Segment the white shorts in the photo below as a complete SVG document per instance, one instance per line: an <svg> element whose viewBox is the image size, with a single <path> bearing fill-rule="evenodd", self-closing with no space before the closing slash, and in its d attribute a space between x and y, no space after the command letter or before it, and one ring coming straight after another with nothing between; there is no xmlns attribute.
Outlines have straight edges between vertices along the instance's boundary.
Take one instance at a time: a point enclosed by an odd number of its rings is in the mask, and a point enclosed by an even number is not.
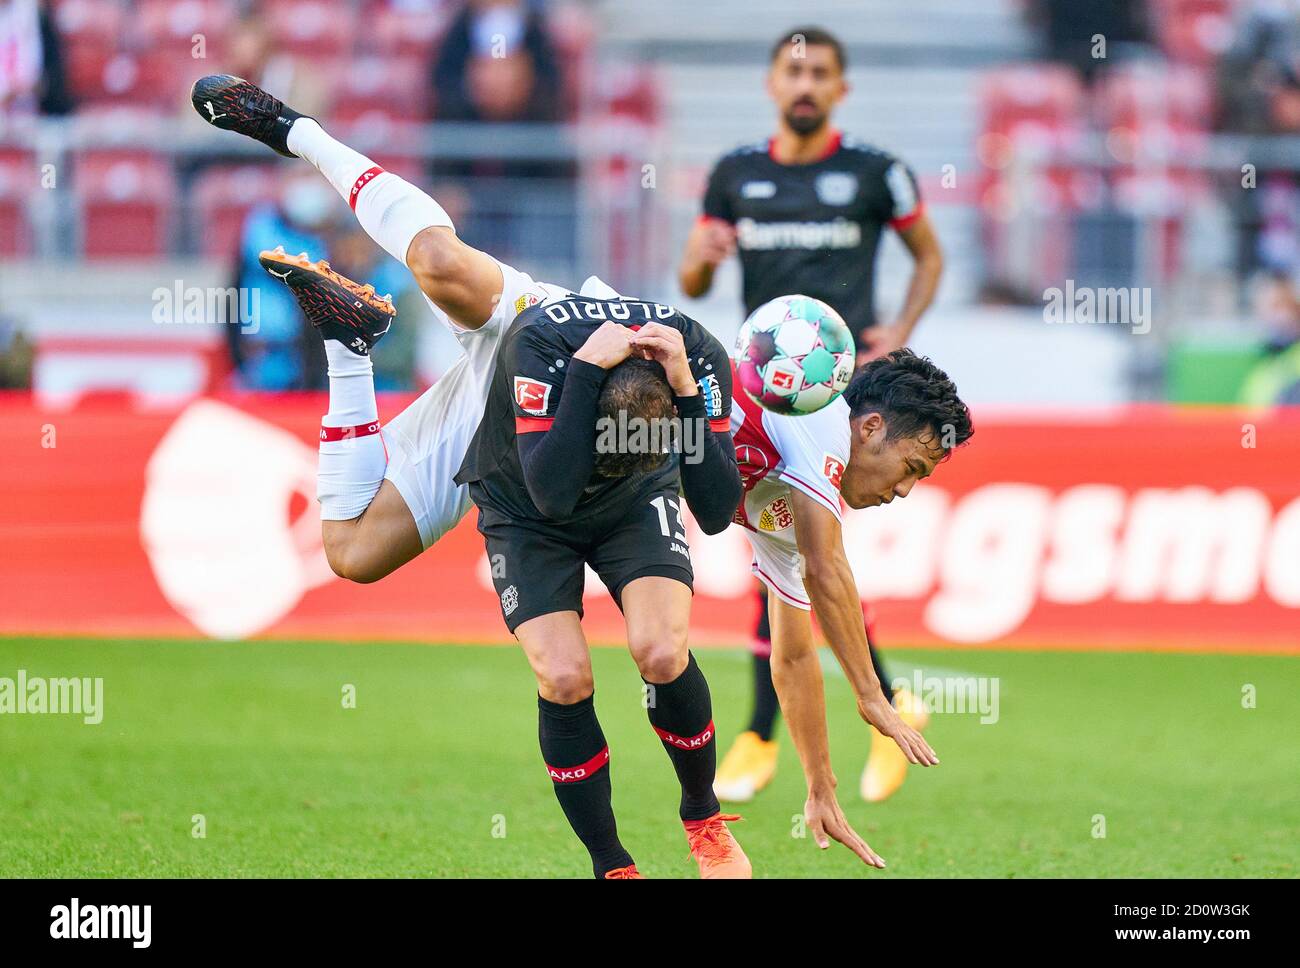
<svg viewBox="0 0 1300 968"><path fill-rule="evenodd" d="M467 487L455 484L454 479L483 415L488 391L503 337L522 307L529 291L540 287L530 276L500 262L504 289L492 317L478 330L466 330L456 325L430 301L435 316L451 329L465 353L434 385L384 427L382 433L389 456L385 478L393 482L414 517L425 550L458 523L471 506Z"/></svg>
<svg viewBox="0 0 1300 968"><path fill-rule="evenodd" d="M763 533L746 530L745 534L749 540L753 555L751 570L771 591L787 604L803 610L811 610L811 604L804 584L802 559L793 540L784 541Z"/></svg>

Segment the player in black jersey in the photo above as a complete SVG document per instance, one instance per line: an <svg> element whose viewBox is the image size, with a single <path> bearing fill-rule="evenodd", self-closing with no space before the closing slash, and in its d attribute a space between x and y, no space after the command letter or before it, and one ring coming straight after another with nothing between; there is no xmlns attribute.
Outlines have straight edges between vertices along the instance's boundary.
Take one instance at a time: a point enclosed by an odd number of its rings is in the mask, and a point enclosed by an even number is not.
<svg viewBox="0 0 1300 968"><path fill-rule="evenodd" d="M726 528L742 491L729 431L731 377L727 351L710 333L669 306L644 301L573 294L527 308L514 320L504 340L483 416L455 480L471 490L506 624L521 643L538 680L541 745L556 794L575 832L589 849L597 876L634 876L633 860L619 842L611 802L609 752L595 714L589 653L581 624L585 564L598 574L625 615L630 650L646 683L650 720L672 760L682 786L680 815L703 877L750 877L750 865L729 830L712 788L716 758L709 686L687 648L692 574L681 504L683 496L704 532L715 533Z"/></svg>
<svg viewBox="0 0 1300 968"><path fill-rule="evenodd" d="M683 291L694 298L710 290L717 265L736 251L740 255L745 313L785 293L798 292L824 300L844 317L856 339L860 364L904 346L934 295L944 264L941 249L920 197L914 174L893 155L845 136L831 125L831 113L847 92L844 48L832 34L812 26L786 32L773 47L766 88L778 108L777 131L769 140L737 149L720 160L709 177L700 217L689 238L678 274ZM719 769L718 790L724 799L747 801L772 778L776 766L775 719L779 708L770 670L770 635L766 598L760 591L760 610L754 637L754 709L748 729L738 738ZM874 308L874 271L878 245L887 226L897 233L915 262L904 307L891 322L881 325ZM901 785L908 764L895 745L873 732L872 754L859 785L866 800L883 800ZM896 702L909 725L924 726L924 710L905 693ZM887 697L890 685L873 646L871 655Z"/></svg>

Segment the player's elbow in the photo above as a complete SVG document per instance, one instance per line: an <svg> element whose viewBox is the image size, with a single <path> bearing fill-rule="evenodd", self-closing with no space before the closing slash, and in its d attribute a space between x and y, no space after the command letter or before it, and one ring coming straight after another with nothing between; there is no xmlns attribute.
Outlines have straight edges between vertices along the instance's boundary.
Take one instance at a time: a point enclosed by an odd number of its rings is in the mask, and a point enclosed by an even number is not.
<svg viewBox="0 0 1300 968"><path fill-rule="evenodd" d="M716 510L709 510L702 514L696 513L696 522L702 532L707 535L715 535L724 531L729 525L733 519L735 507L739 500L737 495L737 501L729 503L728 508L720 508Z"/></svg>
<svg viewBox="0 0 1300 968"><path fill-rule="evenodd" d="M801 565L805 587L811 596L820 597L831 595L840 587L840 570L836 561L828 556L817 554L801 554Z"/></svg>
<svg viewBox="0 0 1300 968"><path fill-rule="evenodd" d="M576 504L576 499L569 499L542 486L536 486L530 483L529 490L529 495L533 503L542 516L548 519L557 520L568 517L573 511Z"/></svg>

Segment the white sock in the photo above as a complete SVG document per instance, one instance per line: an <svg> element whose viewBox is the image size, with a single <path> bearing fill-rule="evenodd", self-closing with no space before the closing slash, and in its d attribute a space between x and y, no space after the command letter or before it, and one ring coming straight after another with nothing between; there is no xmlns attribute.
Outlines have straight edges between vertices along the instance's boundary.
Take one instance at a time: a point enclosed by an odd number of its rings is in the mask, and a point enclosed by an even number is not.
<svg viewBox="0 0 1300 968"><path fill-rule="evenodd" d="M286 139L289 149L315 166L351 206L364 230L383 248L403 265L412 240L425 229L432 226L455 227L446 212L433 198L400 177L385 171L373 161L333 138L315 120L303 118L294 122Z"/></svg>
<svg viewBox="0 0 1300 968"><path fill-rule="evenodd" d="M370 504L382 483L387 463L387 455L381 434L377 431L378 417L371 359L353 353L336 340L326 340L324 344L329 366L329 411L322 419L322 439L319 446L318 493L322 520L350 520L359 516ZM328 429L343 428L340 439L324 440Z"/></svg>

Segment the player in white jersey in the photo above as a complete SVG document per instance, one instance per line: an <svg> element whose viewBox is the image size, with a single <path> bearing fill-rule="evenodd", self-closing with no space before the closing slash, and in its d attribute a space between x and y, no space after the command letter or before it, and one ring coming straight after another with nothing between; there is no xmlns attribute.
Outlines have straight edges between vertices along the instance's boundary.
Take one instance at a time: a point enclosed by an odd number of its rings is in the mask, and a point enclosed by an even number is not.
<svg viewBox="0 0 1300 968"><path fill-rule="evenodd" d="M909 350L897 350L860 368L843 395L821 410L807 415L779 415L764 410L744 393L737 394L731 415L732 433L744 494L733 520L745 530L753 552L752 571L768 587L772 637L772 676L787 723L800 754L809 788L805 813L819 847L828 847L830 837L854 849L864 861L882 866L844 819L833 794L836 782L829 766L821 676L811 619L813 610L854 691L860 716L895 743L908 762L926 766L939 762L918 732L892 709L874 669L863 622L860 598L842 540L843 505L866 509L903 497L971 434L969 413L946 374Z"/></svg>

